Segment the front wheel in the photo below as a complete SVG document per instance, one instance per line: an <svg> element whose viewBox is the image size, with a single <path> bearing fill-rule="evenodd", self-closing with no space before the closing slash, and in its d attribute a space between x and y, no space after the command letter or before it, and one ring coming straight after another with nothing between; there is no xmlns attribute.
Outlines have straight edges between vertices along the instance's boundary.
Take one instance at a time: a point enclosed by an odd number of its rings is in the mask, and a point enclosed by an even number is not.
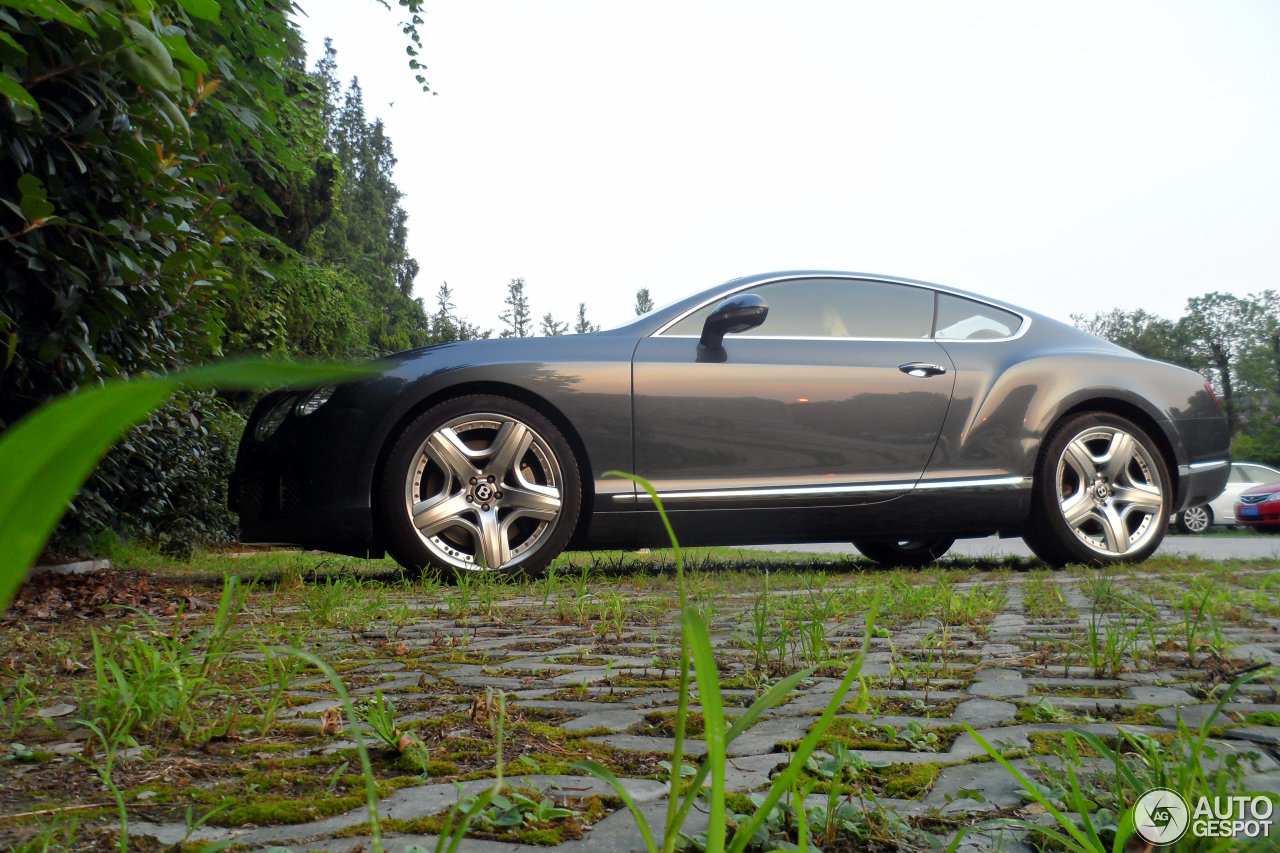
<svg viewBox="0 0 1280 853"><path fill-rule="evenodd" d="M1054 566L1075 562L1098 566L1124 562L1139 562L1150 556L1163 538L1168 525L1171 481L1164 458L1151 438L1132 421L1106 412L1089 412L1071 416L1055 427L1048 437L1035 472L1031 516L1024 540L1039 557Z"/></svg>
<svg viewBox="0 0 1280 853"><path fill-rule="evenodd" d="M379 479L376 504L389 552L402 565L414 571L429 566L442 570L541 571L563 550L573 532L580 511L582 490L579 470L572 448L556 427L538 411L517 401L494 395L469 395L439 403L412 421L391 447Z"/></svg>
<svg viewBox="0 0 1280 853"><path fill-rule="evenodd" d="M1213 523L1212 511L1208 504L1190 507L1177 515L1175 524L1182 533L1197 534L1205 533Z"/></svg>
<svg viewBox="0 0 1280 853"><path fill-rule="evenodd" d="M856 540L852 543L864 556L885 567L919 567L935 561L944 555L954 543L954 539L935 539L931 540L902 540L892 541L878 540L866 541Z"/></svg>

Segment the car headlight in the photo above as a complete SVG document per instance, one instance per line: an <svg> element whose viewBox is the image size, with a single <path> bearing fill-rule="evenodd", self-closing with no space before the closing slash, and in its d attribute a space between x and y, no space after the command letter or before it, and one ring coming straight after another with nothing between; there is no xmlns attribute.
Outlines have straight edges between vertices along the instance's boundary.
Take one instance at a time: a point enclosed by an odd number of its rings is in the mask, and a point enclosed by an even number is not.
<svg viewBox="0 0 1280 853"><path fill-rule="evenodd" d="M302 396L295 408L295 414L302 417L312 414L328 401L336 391L337 386L333 384L327 384L319 387L309 393Z"/></svg>
<svg viewBox="0 0 1280 853"><path fill-rule="evenodd" d="M295 397L289 394L275 403L259 421L255 428L254 435L259 442L265 441L277 432L285 420L295 402Z"/></svg>

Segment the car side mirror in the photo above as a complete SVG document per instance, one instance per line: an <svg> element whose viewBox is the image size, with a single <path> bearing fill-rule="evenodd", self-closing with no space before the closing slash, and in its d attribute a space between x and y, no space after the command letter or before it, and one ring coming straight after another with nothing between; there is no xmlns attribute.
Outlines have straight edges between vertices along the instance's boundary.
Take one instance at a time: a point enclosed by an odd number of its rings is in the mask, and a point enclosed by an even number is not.
<svg viewBox="0 0 1280 853"><path fill-rule="evenodd" d="M699 350L717 350L721 348L725 334L742 332L760 326L767 317L769 308L766 301L757 294L748 293L731 296L720 303L706 319L699 343Z"/></svg>

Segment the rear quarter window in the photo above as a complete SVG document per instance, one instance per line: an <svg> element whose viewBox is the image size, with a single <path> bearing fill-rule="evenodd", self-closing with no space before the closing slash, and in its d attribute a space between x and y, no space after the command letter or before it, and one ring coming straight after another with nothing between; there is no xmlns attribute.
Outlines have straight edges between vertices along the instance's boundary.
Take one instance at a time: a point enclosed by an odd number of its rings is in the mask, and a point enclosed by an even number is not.
<svg viewBox="0 0 1280 853"><path fill-rule="evenodd" d="M1016 334L1024 321L1019 315L993 306L949 294L939 293L938 298L934 338L940 340L986 340L1008 338Z"/></svg>

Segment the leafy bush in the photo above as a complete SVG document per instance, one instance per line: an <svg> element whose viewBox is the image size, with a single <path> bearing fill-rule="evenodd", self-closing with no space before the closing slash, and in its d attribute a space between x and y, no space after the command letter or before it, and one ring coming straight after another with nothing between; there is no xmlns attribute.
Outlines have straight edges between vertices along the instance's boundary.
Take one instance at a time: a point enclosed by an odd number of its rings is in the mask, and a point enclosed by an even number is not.
<svg viewBox="0 0 1280 853"><path fill-rule="evenodd" d="M236 518L227 507L227 484L245 419L210 391L183 391L131 430L105 458L72 503L73 510L56 532L49 549L62 554L86 547L105 530L127 538L137 538L168 553L186 555L195 544L221 544L236 538Z"/></svg>

